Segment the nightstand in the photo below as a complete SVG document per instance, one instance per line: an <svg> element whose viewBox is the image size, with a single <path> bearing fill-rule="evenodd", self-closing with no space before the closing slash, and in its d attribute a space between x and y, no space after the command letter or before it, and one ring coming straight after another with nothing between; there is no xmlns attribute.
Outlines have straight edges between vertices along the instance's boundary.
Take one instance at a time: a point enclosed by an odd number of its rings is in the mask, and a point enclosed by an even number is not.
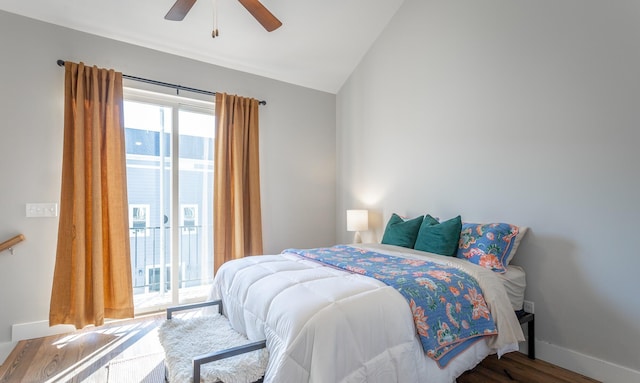
<svg viewBox="0 0 640 383"><path fill-rule="evenodd" d="M535 359L535 317L533 313L529 313L522 310L516 312L520 324L527 323L528 337L528 357L531 359Z"/></svg>

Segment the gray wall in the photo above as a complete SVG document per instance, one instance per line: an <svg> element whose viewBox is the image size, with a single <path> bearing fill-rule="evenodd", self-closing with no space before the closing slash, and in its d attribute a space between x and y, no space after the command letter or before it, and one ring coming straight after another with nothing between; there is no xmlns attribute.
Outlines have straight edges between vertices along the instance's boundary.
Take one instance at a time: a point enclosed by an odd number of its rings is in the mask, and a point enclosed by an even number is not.
<svg viewBox="0 0 640 383"><path fill-rule="evenodd" d="M15 254L0 252L0 363L3 359L1 353L9 349L12 324L47 320L57 237L57 218L25 218L25 204L31 202L59 202L63 132L63 110L64 70L56 65L57 58L115 69L127 74L203 89L227 92L266 100L268 104L260 108L261 170L264 239L265 253L276 253L288 247L305 247L326 246L335 243L335 95L308 89L86 34L6 13L0 11L0 49L2 53L0 77L0 107L2 118L0 125L0 242L22 232L28 240L15 247ZM173 90L156 88L152 90L175 94ZM142 87L141 83L128 83L124 85ZM197 97L186 92L187 97Z"/></svg>
<svg viewBox="0 0 640 383"><path fill-rule="evenodd" d="M466 222L502 221L531 227L513 262L527 269L527 299L535 302L539 356L610 381L626 381L608 374L607 367L640 371L640 313L639 286L640 255L636 247L640 209L640 126L640 1L562 0L517 1L495 0L407 0L338 94L337 103L338 218L349 208L370 208L376 228L362 235L365 240L380 240L386 219L394 212L411 216L428 213L448 219L460 213ZM349 241L343 219L338 219L338 240Z"/></svg>

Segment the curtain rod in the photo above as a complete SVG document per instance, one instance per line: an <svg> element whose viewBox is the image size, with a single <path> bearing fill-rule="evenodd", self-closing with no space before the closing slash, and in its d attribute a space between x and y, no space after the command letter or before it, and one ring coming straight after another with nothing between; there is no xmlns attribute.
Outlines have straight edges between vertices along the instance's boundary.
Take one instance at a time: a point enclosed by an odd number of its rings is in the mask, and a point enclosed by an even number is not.
<svg viewBox="0 0 640 383"><path fill-rule="evenodd" d="M171 88L176 89L177 95L180 90L196 93L208 95L215 96L216 92L198 89L159 81L123 74L123 78L135 81L142 82L154 85L162 86ZM57 65L61 67L65 65L65 60L57 60ZM260 99L259 104L262 105L267 105L266 101Z"/></svg>

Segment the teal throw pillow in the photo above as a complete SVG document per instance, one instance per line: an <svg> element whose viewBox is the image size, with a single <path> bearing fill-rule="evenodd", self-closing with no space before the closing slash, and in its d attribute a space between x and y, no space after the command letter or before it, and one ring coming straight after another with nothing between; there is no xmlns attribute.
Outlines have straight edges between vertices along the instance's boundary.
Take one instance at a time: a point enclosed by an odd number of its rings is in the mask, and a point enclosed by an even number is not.
<svg viewBox="0 0 640 383"><path fill-rule="evenodd" d="M419 231L414 247L417 250L448 256L454 256L457 252L462 226L461 215L441 223L433 223L434 219L429 215L428 216L432 218L429 220L425 217Z"/></svg>
<svg viewBox="0 0 640 383"><path fill-rule="evenodd" d="M413 248L421 225L424 217L420 216L406 221L396 214L393 213L387 224L381 243L386 244L400 246L409 248Z"/></svg>
<svg viewBox="0 0 640 383"><path fill-rule="evenodd" d="M424 219L421 225L426 225L430 226L432 225L439 224L439 223L438 219L435 218L428 214L424 217Z"/></svg>

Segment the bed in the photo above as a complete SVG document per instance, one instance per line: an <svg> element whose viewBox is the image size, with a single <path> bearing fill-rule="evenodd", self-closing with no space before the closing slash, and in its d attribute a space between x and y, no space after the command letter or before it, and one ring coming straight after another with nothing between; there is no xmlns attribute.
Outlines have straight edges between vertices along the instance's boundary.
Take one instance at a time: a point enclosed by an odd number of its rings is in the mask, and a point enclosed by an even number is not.
<svg viewBox="0 0 640 383"><path fill-rule="evenodd" d="M522 308L525 283L524 269L503 262L504 269L497 272L493 266L460 257L445 256L402 246L382 243L341 246L313 250L372 254L376 257L396 257L406 263L425 261L447 268L461 271L476 279L498 333L479 334L467 338L463 345L438 359L428 352L416 330L415 312L406 298L393 287L354 269L347 270L318 260L305 249L288 249L279 254L248 257L225 263L216 274L210 299L222 299L224 312L234 329L252 340L265 339L270 356L263 382L452 382L465 371L471 369L488 355L494 353L500 355L518 349L518 342L525 340L515 311ZM460 238L461 251L464 240Z"/></svg>

